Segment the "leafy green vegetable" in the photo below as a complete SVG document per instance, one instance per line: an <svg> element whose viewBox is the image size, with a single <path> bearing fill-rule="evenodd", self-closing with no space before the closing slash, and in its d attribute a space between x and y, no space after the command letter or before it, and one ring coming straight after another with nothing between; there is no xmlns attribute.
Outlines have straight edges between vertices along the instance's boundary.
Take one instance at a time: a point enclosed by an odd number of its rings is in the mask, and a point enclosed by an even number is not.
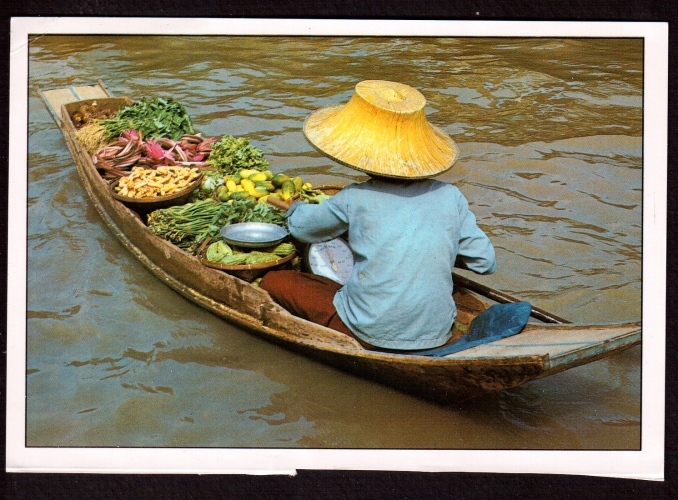
<svg viewBox="0 0 678 500"><path fill-rule="evenodd" d="M253 200L232 201L228 203L222 203L211 198L204 200L154 211L148 216L148 226L153 233L164 238L190 253L195 254L203 241L208 237L215 239L222 227L229 224L241 222L270 222L287 228L287 220L284 212L267 204L259 203Z"/></svg>
<svg viewBox="0 0 678 500"><path fill-rule="evenodd" d="M213 197L214 191L224 183L223 176L218 172L203 170L203 179L199 188L193 191L187 200L191 202L204 200Z"/></svg>
<svg viewBox="0 0 678 500"><path fill-rule="evenodd" d="M208 164L218 169L224 175L234 174L241 169L252 169L262 171L267 169L269 165L268 161L263 159L264 154L262 150L250 144L250 140L244 137L236 138L232 136L223 136L220 140L212 144L212 150L208 160Z"/></svg>
<svg viewBox="0 0 678 500"><path fill-rule="evenodd" d="M248 257L248 253L239 252L235 252L231 254L223 257L218 263L228 265L242 265L247 263Z"/></svg>
<svg viewBox="0 0 678 500"><path fill-rule="evenodd" d="M185 134L193 134L194 130L189 116L183 104L170 97L164 99L156 97L152 99L144 98L118 111L113 118L98 122L106 129L108 138L119 137L124 130L134 129L140 132L144 138L169 138L173 140L178 140Z"/></svg>
<svg viewBox="0 0 678 500"><path fill-rule="evenodd" d="M223 226L230 223L249 222L264 222L276 224L283 227L287 227L286 213L266 203L259 203L255 200L249 199L245 200L233 200L228 203L224 203L224 208L222 209L223 217L219 222L224 222Z"/></svg>
<svg viewBox="0 0 678 500"><path fill-rule="evenodd" d="M223 258L233 253L233 250L223 241L218 241L209 245L206 252L205 256L208 261L213 262L219 262Z"/></svg>
<svg viewBox="0 0 678 500"><path fill-rule="evenodd" d="M153 211L148 218L148 226L153 233L164 238L190 253L195 253L199 245L209 236L216 234L220 227L218 223L222 204L213 199L209 198L205 200Z"/></svg>

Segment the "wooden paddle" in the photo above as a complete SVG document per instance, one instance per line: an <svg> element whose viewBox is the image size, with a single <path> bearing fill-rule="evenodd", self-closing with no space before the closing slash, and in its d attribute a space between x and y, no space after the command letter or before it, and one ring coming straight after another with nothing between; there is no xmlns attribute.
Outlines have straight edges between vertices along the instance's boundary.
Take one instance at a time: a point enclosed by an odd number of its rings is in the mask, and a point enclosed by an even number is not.
<svg viewBox="0 0 678 500"><path fill-rule="evenodd" d="M522 300L511 296L503 292L496 290L457 274L453 272L453 282L458 285L480 294L490 299L500 303L510 303L521 302ZM549 323L564 324L568 324L571 322L537 307L532 306L532 311L531 316L544 322Z"/></svg>

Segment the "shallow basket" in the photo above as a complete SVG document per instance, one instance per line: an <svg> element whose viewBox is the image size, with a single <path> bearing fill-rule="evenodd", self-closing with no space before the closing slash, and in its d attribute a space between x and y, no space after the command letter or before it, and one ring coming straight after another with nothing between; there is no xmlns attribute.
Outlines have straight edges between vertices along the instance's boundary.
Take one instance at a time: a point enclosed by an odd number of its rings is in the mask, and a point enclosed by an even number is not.
<svg viewBox="0 0 678 500"><path fill-rule="evenodd" d="M121 179L117 179L110 184L110 188L113 198L122 202L130 208L139 212L148 213L155 210L185 203L192 192L196 190L202 182L203 174L201 173L196 179L183 190L164 196L148 198L134 198L122 196L115 192L115 188Z"/></svg>
<svg viewBox="0 0 678 500"><path fill-rule="evenodd" d="M200 262L205 266L223 271L246 281L251 282L268 272L273 270L280 269L284 267L293 260L296 255L296 251L290 252L290 254L275 261L257 264L233 265L228 265L210 262L206 259L202 253L199 256Z"/></svg>

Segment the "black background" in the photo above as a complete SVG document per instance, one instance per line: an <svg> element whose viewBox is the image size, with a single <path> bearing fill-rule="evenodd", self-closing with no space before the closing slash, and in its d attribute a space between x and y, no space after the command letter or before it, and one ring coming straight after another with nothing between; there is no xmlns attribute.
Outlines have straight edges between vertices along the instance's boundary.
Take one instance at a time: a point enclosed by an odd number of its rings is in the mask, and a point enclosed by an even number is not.
<svg viewBox="0 0 678 500"><path fill-rule="evenodd" d="M667 269L667 316L665 482L575 476L517 474L411 473L380 471L343 471L299 470L296 476L74 474L3 473L0 487L7 499L185 499L226 498L431 499L618 498L649 499L678 497L675 481L676 465L676 392L673 384L676 366L675 318L672 312L676 306L675 263L671 260L676 234L673 217L678 192L675 188L675 107L673 98L675 93L676 0L651 1L544 0L538 1L495 0L434 1L430 0L329 0L314 2L307 0L248 0L197 1L157 0L150 2L127 0L25 0L3 2L0 41L3 69L1 104L4 134L0 134L0 179L7 180L8 167L10 18L15 17L82 16L212 18L259 18L469 20L626 21L669 22L669 103ZM0 324L2 392L0 411L1 428L5 437L6 381L6 278L0 287L3 320ZM7 182L0 184L0 276L7 277ZM3 472L5 468L4 438L0 444ZM660 296L662 291L652 291Z"/></svg>

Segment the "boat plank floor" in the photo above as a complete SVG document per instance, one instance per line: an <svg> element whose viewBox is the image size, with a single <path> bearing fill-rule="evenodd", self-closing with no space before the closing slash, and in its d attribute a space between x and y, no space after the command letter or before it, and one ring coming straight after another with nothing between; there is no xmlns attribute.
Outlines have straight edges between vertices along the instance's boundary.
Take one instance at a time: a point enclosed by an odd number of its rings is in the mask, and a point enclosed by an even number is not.
<svg viewBox="0 0 678 500"><path fill-rule="evenodd" d="M100 85L88 85L84 86L73 86L79 96L81 100L94 99L110 97L108 95Z"/></svg>
<svg viewBox="0 0 678 500"><path fill-rule="evenodd" d="M583 334L581 327L575 328L563 326L562 328L551 326L543 328L538 327L526 329L523 333L446 356L454 359L507 356L521 356L546 355L553 358L591 346L598 346L626 334L640 336L640 325L634 328L627 325L621 325L616 328L608 326L595 325L587 328Z"/></svg>
<svg viewBox="0 0 678 500"><path fill-rule="evenodd" d="M38 89L42 98L48 106L57 123L60 123L60 116L59 112L63 105L82 100L93 99L103 99L111 96L100 82L95 84L77 85L67 87L47 89Z"/></svg>

